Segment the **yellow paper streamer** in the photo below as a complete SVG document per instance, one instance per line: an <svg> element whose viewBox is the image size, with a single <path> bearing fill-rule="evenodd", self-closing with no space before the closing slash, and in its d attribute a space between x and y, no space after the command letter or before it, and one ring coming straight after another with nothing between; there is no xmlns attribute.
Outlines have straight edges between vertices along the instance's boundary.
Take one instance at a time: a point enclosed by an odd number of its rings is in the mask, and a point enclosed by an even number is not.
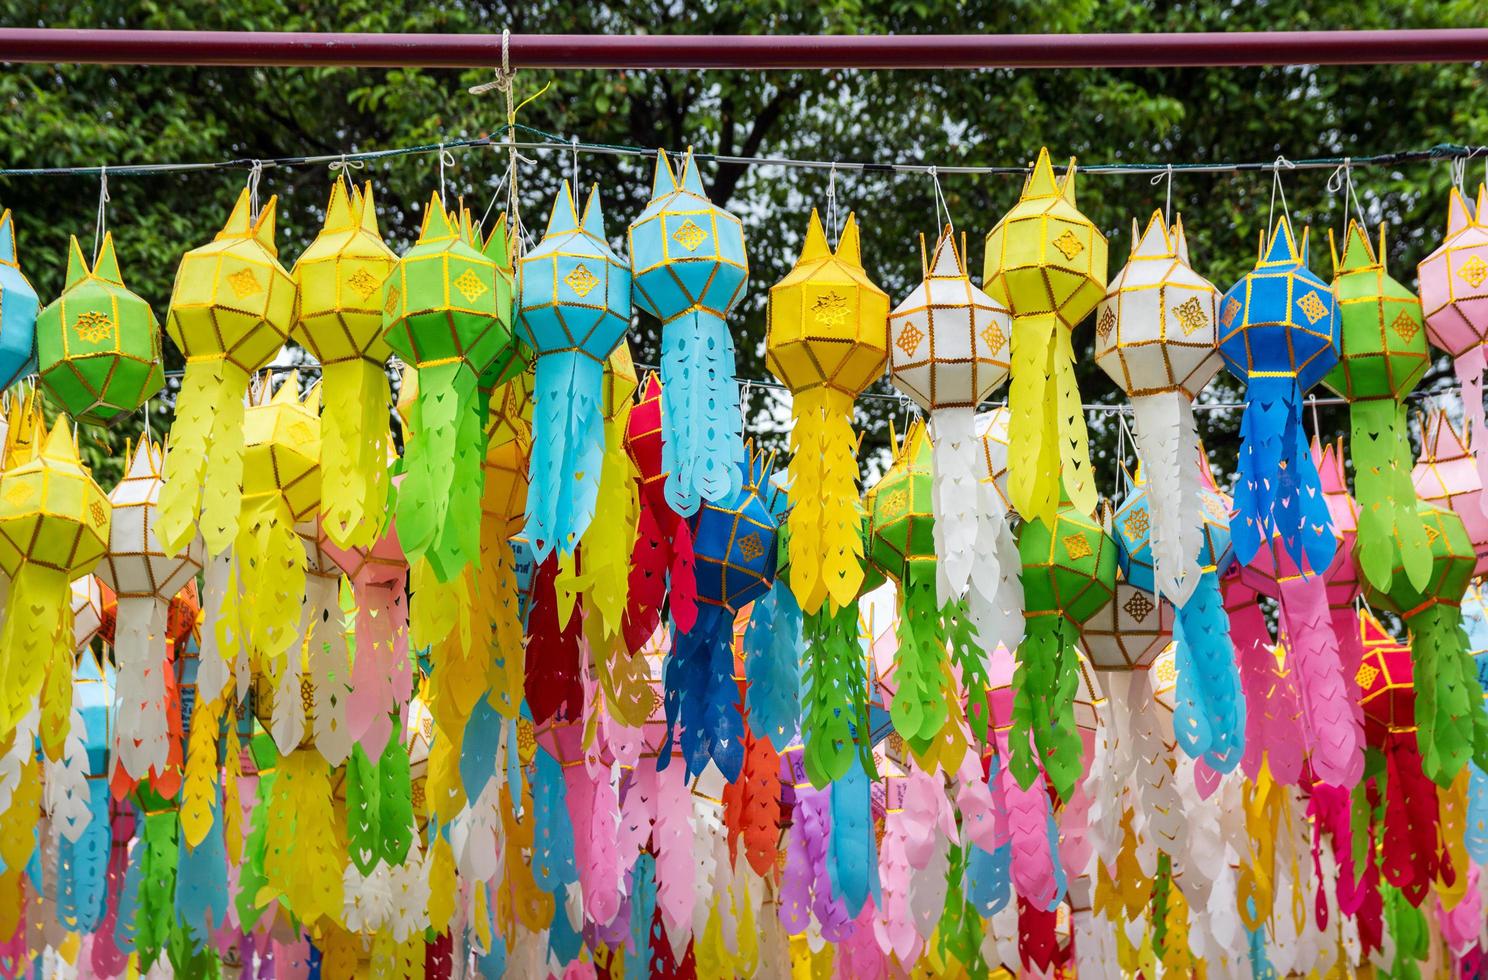
<svg viewBox="0 0 1488 980"><path fill-rule="evenodd" d="M453 854L448 840L442 835L437 835L432 847L429 877L429 892L428 911L431 927L437 934L447 931L455 910L455 900L458 890Z"/></svg>
<svg viewBox="0 0 1488 980"><path fill-rule="evenodd" d="M239 737L235 718L230 715L230 721L227 726L223 773L223 822L226 853L231 864L235 867L240 865L244 837L243 818L239 786L242 773Z"/></svg>
<svg viewBox="0 0 1488 980"><path fill-rule="evenodd" d="M314 749L297 749L279 758L268 814L268 845L263 864L267 883L256 898L260 907L276 897L302 921L311 924L322 918L339 923L343 904L343 874L347 861L344 844L336 830L328 766Z"/></svg>
<svg viewBox="0 0 1488 980"><path fill-rule="evenodd" d="M199 690L188 739L180 820L186 841L193 849L201 844L213 824L212 807L214 803L218 769L217 758L218 737L225 703L225 692L209 699L204 698L207 692Z"/></svg>
<svg viewBox="0 0 1488 980"><path fill-rule="evenodd" d="M1439 873L1433 887L1446 910L1454 909L1465 895L1468 883L1468 869L1471 863L1466 848L1466 828L1470 772L1465 766L1448 788L1437 787L1440 826L1439 835L1445 847L1455 873L1455 879L1449 887Z"/></svg>

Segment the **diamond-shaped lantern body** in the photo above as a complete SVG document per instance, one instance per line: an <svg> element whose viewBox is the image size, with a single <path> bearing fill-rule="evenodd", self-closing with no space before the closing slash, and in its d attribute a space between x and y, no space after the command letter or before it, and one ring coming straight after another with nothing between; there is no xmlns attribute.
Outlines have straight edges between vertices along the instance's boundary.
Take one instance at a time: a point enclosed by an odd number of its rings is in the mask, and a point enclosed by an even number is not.
<svg viewBox="0 0 1488 980"><path fill-rule="evenodd" d="M796 393L824 385L855 397L883 373L887 357L885 324L889 313L889 296L870 280L861 263L860 231L854 215L848 217L835 253L830 249L817 212L813 209L802 251L790 273L770 289L767 322L766 359L771 374Z"/></svg>
<svg viewBox="0 0 1488 980"><path fill-rule="evenodd" d="M625 446L635 470L643 492L654 496L660 502L662 485L666 475L662 460L662 414L661 410L662 386L659 377L653 372L648 374L640 386L641 396L632 410L628 419Z"/></svg>
<svg viewBox="0 0 1488 980"><path fill-rule="evenodd" d="M1367 737L1372 747L1383 748L1388 734L1415 731L1413 669L1409 645L1398 642L1366 608L1358 611L1356 627L1360 632L1364 656L1357 673Z"/></svg>
<svg viewBox="0 0 1488 980"><path fill-rule="evenodd" d="M1008 469L1010 413L1004 405L976 415L976 430L982 443L982 464L978 471L978 478L984 481L991 480L996 487L1006 510L1013 512L1008 492Z"/></svg>
<svg viewBox="0 0 1488 980"><path fill-rule="evenodd" d="M125 287L119 269L111 233L106 233L91 271L74 236L70 241L66 287L58 299L41 310L36 320L38 369L41 383L53 400L79 421L106 424L135 411L164 386L159 323L146 301Z"/></svg>
<svg viewBox="0 0 1488 980"><path fill-rule="evenodd" d="M1475 209L1455 187L1450 196L1447 232L1442 244L1419 264L1418 273L1425 326L1431 343L1457 358L1482 345L1488 333L1488 185L1480 185Z"/></svg>
<svg viewBox="0 0 1488 980"><path fill-rule="evenodd" d="M1268 248L1264 246L1255 268L1226 292L1219 303L1220 349L1228 368L1242 382L1258 378L1295 377L1297 389L1306 393L1337 364L1340 333L1338 312L1332 289L1307 268L1308 231L1305 227L1299 249L1286 215L1278 220Z"/></svg>
<svg viewBox="0 0 1488 980"><path fill-rule="evenodd" d="M1081 626L1082 647L1095 668L1105 670L1135 669L1148 666L1173 639L1173 606L1165 598L1160 601L1149 592L1123 580L1117 580L1112 600Z"/></svg>
<svg viewBox="0 0 1488 980"><path fill-rule="evenodd" d="M614 253L606 237L597 187L592 188L580 219L568 184L565 180L554 203L543 240L518 260L518 331L538 356L539 371L544 354L581 353L597 365L603 363L626 333L631 319L631 274L629 264Z"/></svg>
<svg viewBox="0 0 1488 980"><path fill-rule="evenodd" d="M1488 514L1483 513L1481 480L1473 457L1444 410L1437 409L1429 414L1425 427L1422 452L1412 473L1415 490L1420 499L1452 510L1462 519L1476 555L1475 576L1488 572Z"/></svg>
<svg viewBox="0 0 1488 980"><path fill-rule="evenodd" d="M1139 237L1133 221L1134 246L1128 263L1113 277L1096 314L1095 360L1130 398L1177 390L1192 400L1212 379L1223 364L1218 351L1217 288L1191 268L1181 216L1169 230L1161 211L1156 211Z"/></svg>
<svg viewBox="0 0 1488 980"><path fill-rule="evenodd" d="M1134 476L1131 490L1114 513L1113 535L1118 545L1118 562L1124 578L1134 586L1149 593L1153 591L1155 579L1151 547L1151 525L1148 492L1143 470L1139 467ZM1230 498L1215 486L1205 458L1198 461L1201 475L1200 501L1201 545L1196 559L1202 572L1213 570L1222 576L1234 561L1229 529Z"/></svg>
<svg viewBox="0 0 1488 980"><path fill-rule="evenodd" d="M630 409L633 405L635 395L639 388L639 379L628 342L622 339L605 362L602 405L605 421L609 422L617 419L622 411Z"/></svg>
<svg viewBox="0 0 1488 980"><path fill-rule="evenodd" d="M748 460L739 494L726 504L704 501L693 521L693 533L697 597L700 602L724 607L735 612L766 593L774 582L778 556L778 522L775 514L777 489L772 482L773 453L754 451L751 445L746 447Z"/></svg>
<svg viewBox="0 0 1488 980"><path fill-rule="evenodd" d="M1405 286L1394 279L1387 272L1385 230L1381 225L1378 253L1361 226L1351 220L1341 258L1333 244L1331 229L1329 235L1335 273L1333 287L1341 321L1340 359L1323 381L1329 388L1349 400L1399 398L1414 388L1427 371L1430 359L1419 299Z"/></svg>
<svg viewBox="0 0 1488 980"><path fill-rule="evenodd" d="M950 225L943 230L929 265L925 268L923 239L920 244L924 279L889 315L890 369L892 382L927 412L949 407L974 407L1008 378L1011 319L1005 306L972 284Z"/></svg>
<svg viewBox="0 0 1488 980"><path fill-rule="evenodd" d="M105 596L105 590L95 574L88 574L71 581L71 606L74 628L74 650L80 654L100 632L103 624L103 617L106 601L113 601L112 595Z"/></svg>
<svg viewBox="0 0 1488 980"><path fill-rule="evenodd" d="M1349 492L1344 471L1342 437L1336 443L1323 446L1314 440L1310 452L1319 474L1319 486L1336 542L1333 558L1323 573L1330 605L1337 607L1352 603L1361 586L1354 554L1354 547L1357 531L1358 505ZM1298 576L1298 565L1282 548L1278 537L1273 537L1271 547L1260 547L1250 562L1240 568L1240 575L1249 587L1268 597L1278 598L1281 580Z"/></svg>
<svg viewBox="0 0 1488 980"><path fill-rule="evenodd" d="M703 310L723 319L742 296L748 277L748 264L741 220L710 202L704 189L691 149L684 160L681 183L676 180L666 152L659 150L651 201L626 231L637 304L664 323L693 310Z"/></svg>
<svg viewBox="0 0 1488 980"><path fill-rule="evenodd" d="M276 494L281 494L296 524L306 521L317 511L320 501L320 428L318 388L313 390L302 402L298 394L298 378L292 375L282 382L272 397L266 397L269 386L266 380L259 398L246 409L244 427L244 472L243 495L245 500Z"/></svg>
<svg viewBox="0 0 1488 980"><path fill-rule="evenodd" d="M1394 575L1389 592L1382 592L1364 583L1365 600L1371 605L1386 609L1401 615L1412 614L1433 601L1457 605L1465 593L1474 574L1475 555L1463 523L1454 512L1422 501L1418 509L1426 528L1432 551L1432 575L1424 588L1418 590L1402 575Z"/></svg>
<svg viewBox="0 0 1488 980"><path fill-rule="evenodd" d="M35 371L35 337L39 298L19 266L14 220L9 209L0 214L0 390L8 388L22 377Z"/></svg>
<svg viewBox="0 0 1488 980"><path fill-rule="evenodd" d="M158 541L154 529L161 486L162 448L147 437L136 446L123 477L110 494L112 514L108 551L98 568L97 577L121 598L156 598L167 602L195 579L203 564L201 540L195 537L184 550L175 554L167 554Z"/></svg>
<svg viewBox="0 0 1488 980"><path fill-rule="evenodd" d="M908 582L911 566L918 565L932 572L936 556L933 532L932 491L932 445L924 421L915 418L897 449L891 465L865 496L865 507L868 517L867 557L870 564L896 583Z"/></svg>
<svg viewBox="0 0 1488 980"><path fill-rule="evenodd" d="M288 339L295 321L298 294L294 278L280 263L275 242L277 197L271 198L256 218L252 218L249 191L244 188L229 219L213 241L185 253L179 266L165 329L189 363L224 358L246 376L270 363Z"/></svg>
<svg viewBox="0 0 1488 980"><path fill-rule="evenodd" d="M461 236L457 219L446 211L436 193L427 204L419 239L397 263L384 284L382 298L384 336L391 349L405 361L420 368L461 361L479 376L512 342L510 318L512 296L510 279L499 274L497 263L486 257Z"/></svg>
<svg viewBox="0 0 1488 980"><path fill-rule="evenodd" d="M1074 159L1062 180L1056 182L1047 148L1043 148L1017 203L987 235L983 288L1016 317L1055 313L1066 326L1073 327L1093 310L1106 292L1108 244L1101 232L1076 206Z"/></svg>
<svg viewBox="0 0 1488 980"><path fill-rule="evenodd" d="M1078 625L1087 622L1112 600L1116 590L1117 544L1098 523L1065 501L1051 527L1040 520L1024 522L1018 534L1026 612L1056 611Z"/></svg>
<svg viewBox="0 0 1488 980"><path fill-rule="evenodd" d="M383 337L383 284L397 261L397 255L381 240L370 182L359 192L338 177L332 188L322 229L290 270L299 289L300 307L292 338L312 352L322 365L364 358L380 366L391 353Z"/></svg>
<svg viewBox="0 0 1488 980"><path fill-rule="evenodd" d="M88 573L98 564L108 547L112 509L108 498L80 462L71 426L61 417L47 435L32 442L29 458L0 475L0 570L13 578L24 562L63 573L69 581Z"/></svg>

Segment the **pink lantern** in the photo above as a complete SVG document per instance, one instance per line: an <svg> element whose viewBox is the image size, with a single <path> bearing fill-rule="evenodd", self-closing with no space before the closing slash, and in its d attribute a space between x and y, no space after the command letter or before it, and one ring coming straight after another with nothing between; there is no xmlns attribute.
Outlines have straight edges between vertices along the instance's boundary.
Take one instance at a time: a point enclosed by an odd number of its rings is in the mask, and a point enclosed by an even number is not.
<svg viewBox="0 0 1488 980"><path fill-rule="evenodd" d="M1474 575L1488 573L1488 517L1482 495L1483 483L1477 465L1465 442L1442 410L1435 410L1428 415L1424 429L1423 450L1412 472L1415 491L1420 499L1453 510L1463 521L1477 558Z"/></svg>
<svg viewBox="0 0 1488 980"><path fill-rule="evenodd" d="M1450 195L1447 233L1441 245L1419 264L1418 272L1425 327L1431 343L1453 356L1456 374L1463 387L1462 395L1470 442L1476 450L1488 447L1488 427L1485 423L1483 399L1483 374L1488 362L1483 341L1488 334L1488 223L1488 185L1480 185L1475 211L1456 187ZM1478 452L1475 458L1481 484L1488 485L1488 453Z"/></svg>
<svg viewBox="0 0 1488 980"><path fill-rule="evenodd" d="M356 649L350 674L351 686L345 717L345 731L362 746L369 758L380 758L392 730L391 711L404 709L412 694L412 678L408 654L407 561L392 521L372 547L340 548L321 530L317 539L318 546L343 571L352 584L357 608L355 623Z"/></svg>

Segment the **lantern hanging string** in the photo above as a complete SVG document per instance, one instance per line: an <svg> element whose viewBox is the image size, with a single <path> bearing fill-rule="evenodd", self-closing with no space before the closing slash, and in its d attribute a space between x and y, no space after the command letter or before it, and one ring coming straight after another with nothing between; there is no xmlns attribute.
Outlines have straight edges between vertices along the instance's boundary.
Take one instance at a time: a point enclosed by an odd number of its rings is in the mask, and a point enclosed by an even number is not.
<svg viewBox="0 0 1488 980"><path fill-rule="evenodd" d="M96 265L103 237L106 233L106 217L107 205L110 200L108 185L108 177L107 164L102 164L99 169L99 190L97 214L95 228L95 237L92 261Z"/></svg>

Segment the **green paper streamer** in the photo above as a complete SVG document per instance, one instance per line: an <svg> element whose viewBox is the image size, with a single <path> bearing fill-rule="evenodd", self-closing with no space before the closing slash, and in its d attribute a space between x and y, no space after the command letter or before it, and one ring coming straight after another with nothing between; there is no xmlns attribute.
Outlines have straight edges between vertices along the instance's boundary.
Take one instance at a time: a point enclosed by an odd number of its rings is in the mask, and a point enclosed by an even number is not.
<svg viewBox="0 0 1488 980"><path fill-rule="evenodd" d="M1417 736L1424 774L1439 785L1448 788L1470 759L1481 768L1488 768L1488 716L1482 708L1482 691L1477 681L1475 661L1468 650L1459 607L1440 603L1431 605L1410 618Z"/></svg>
<svg viewBox="0 0 1488 980"><path fill-rule="evenodd" d="M857 606L851 605L832 611L826 602L820 611L804 618L803 629L806 651L805 684L808 691L802 723L805 771L813 786L822 788L847 774L855 751L870 779L878 779L869 741L867 660L858 641Z"/></svg>
<svg viewBox="0 0 1488 980"><path fill-rule="evenodd" d="M142 840L136 845L145 847L137 902L135 942L139 955L142 974L152 967L169 942L174 919L174 890L178 856L176 833L178 821L175 808L145 812Z"/></svg>
<svg viewBox="0 0 1488 980"><path fill-rule="evenodd" d="M1397 560L1413 587L1423 588L1431 575L1431 547L1417 509L1411 474L1413 459L1408 440L1408 429L1405 406L1392 400L1374 399L1354 402L1350 407L1351 427L1350 450L1355 473L1356 494L1360 504L1355 552L1361 574L1376 588L1389 589Z"/></svg>
<svg viewBox="0 0 1488 980"><path fill-rule="evenodd" d="M927 742L934 739L947 723L948 711L944 685L946 656L945 637L940 610L937 604L934 566L917 563L909 566L900 594L900 613L897 633L898 645L895 655L895 674L896 690L889 713L895 729L906 741Z"/></svg>
<svg viewBox="0 0 1488 980"><path fill-rule="evenodd" d="M988 717L987 698L991 683L984 654L979 644L976 628L970 620L964 601L948 605L940 612L952 663L959 671L961 682L967 698L967 720L976 739L984 747L988 741Z"/></svg>
<svg viewBox="0 0 1488 980"><path fill-rule="evenodd" d="M345 784L347 828L350 858L360 873L367 876L371 873L382 853L380 785L380 769L372 764L359 744L354 744L351 755L348 759Z"/></svg>
<svg viewBox="0 0 1488 980"><path fill-rule="evenodd" d="M233 900L244 932L252 931L265 910L256 901L259 891L268 884L263 865L267 847L268 816L274 794L275 773L260 770L257 800L251 814L249 832L244 845L239 875L239 889Z"/></svg>
<svg viewBox="0 0 1488 980"><path fill-rule="evenodd" d="M1074 717L1074 699L1078 686L1077 628L1066 618L1056 612L1042 612L1027 619L1025 635L1016 652L1009 766L1020 785L1027 790L1037 778L1039 761L1035 759L1029 738L1030 732L1050 781L1062 800L1069 799L1082 767L1082 747Z"/></svg>
<svg viewBox="0 0 1488 980"><path fill-rule="evenodd" d="M1384 901L1384 914L1395 943L1395 958L1388 972L1389 976L1417 980L1421 979L1420 964L1429 957L1429 936L1424 916L1420 909L1413 906L1399 889L1381 882L1380 887Z"/></svg>
<svg viewBox="0 0 1488 980"><path fill-rule="evenodd" d="M411 843L414 830L409 757L403 744L400 720L394 719L393 731L384 750L378 769L379 783L379 804L381 827L381 856L390 868L402 864L406 859Z"/></svg>

